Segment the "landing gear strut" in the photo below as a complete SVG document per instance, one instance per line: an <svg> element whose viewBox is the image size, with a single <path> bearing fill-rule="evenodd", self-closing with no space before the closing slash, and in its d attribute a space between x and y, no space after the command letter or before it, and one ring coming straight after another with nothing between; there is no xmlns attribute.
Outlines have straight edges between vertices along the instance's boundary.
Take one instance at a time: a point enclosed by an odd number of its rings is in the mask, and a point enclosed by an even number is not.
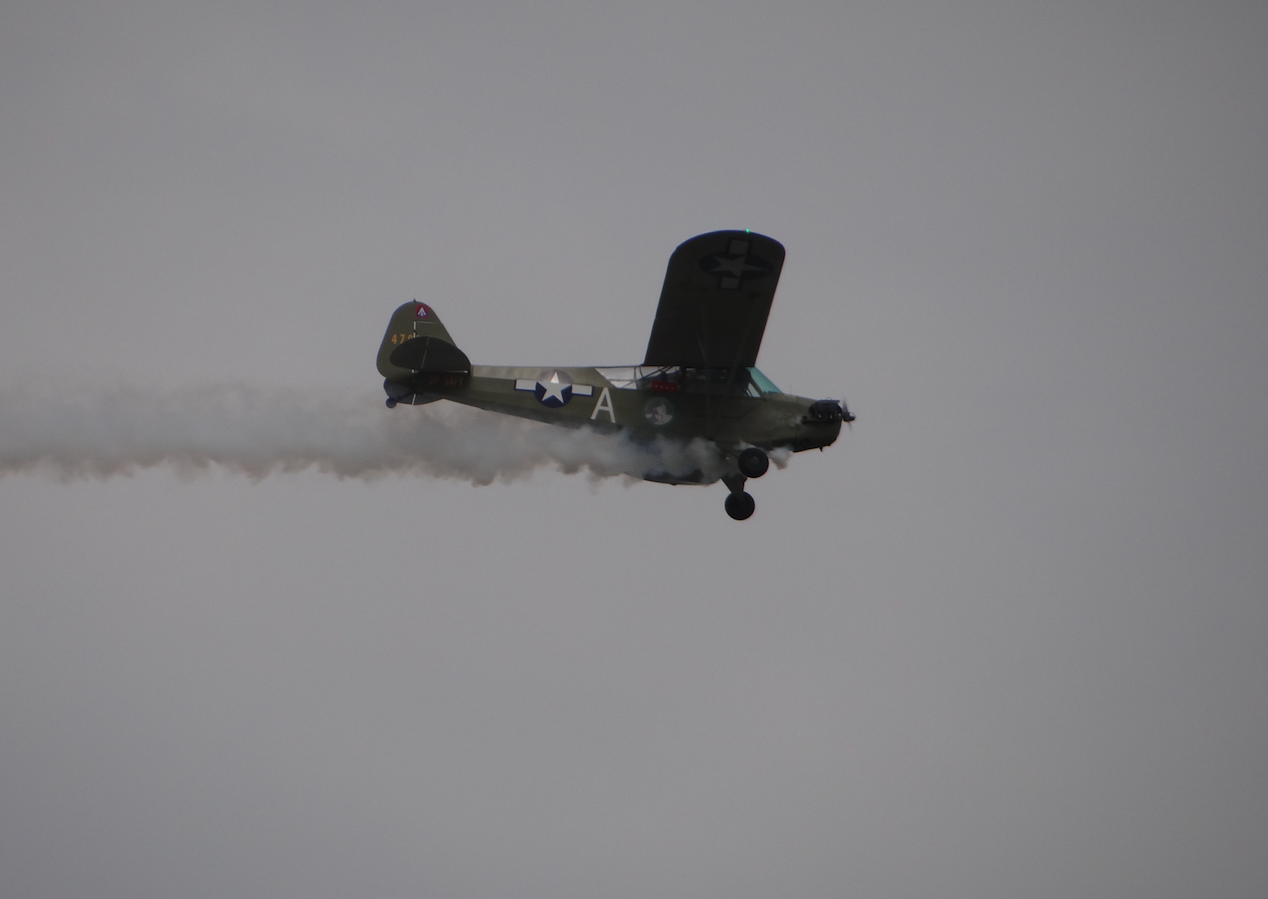
<svg viewBox="0 0 1268 899"><path fill-rule="evenodd" d="M724 504L727 515L736 520L744 520L750 517L755 509L755 501L752 496L743 490L746 478L743 474L724 476L722 480L730 490Z"/></svg>

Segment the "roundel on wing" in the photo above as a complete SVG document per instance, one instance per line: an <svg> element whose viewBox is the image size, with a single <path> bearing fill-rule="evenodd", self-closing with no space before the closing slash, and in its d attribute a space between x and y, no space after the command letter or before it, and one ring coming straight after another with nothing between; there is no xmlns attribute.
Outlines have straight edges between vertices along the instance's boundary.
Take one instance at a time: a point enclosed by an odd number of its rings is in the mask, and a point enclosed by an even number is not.
<svg viewBox="0 0 1268 899"><path fill-rule="evenodd" d="M699 267L705 272L717 277L717 286L721 289L739 289L744 283L754 281L766 276L772 269L772 265L765 260L749 252L750 240L733 239L728 242L727 252L703 256L699 261Z"/></svg>

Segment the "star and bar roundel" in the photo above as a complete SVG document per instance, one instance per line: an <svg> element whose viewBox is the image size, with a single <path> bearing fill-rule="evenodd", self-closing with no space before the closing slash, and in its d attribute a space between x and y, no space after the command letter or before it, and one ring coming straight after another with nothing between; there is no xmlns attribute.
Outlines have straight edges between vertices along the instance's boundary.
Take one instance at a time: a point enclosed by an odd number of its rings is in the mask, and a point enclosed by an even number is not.
<svg viewBox="0 0 1268 899"><path fill-rule="evenodd" d="M738 289L746 282L760 279L768 274L773 267L770 263L749 252L750 241L743 239L731 239L728 244L728 252L724 254L713 254L704 256L699 262L700 268L707 273L718 276L717 285L719 289L730 290Z"/></svg>
<svg viewBox="0 0 1268 899"><path fill-rule="evenodd" d="M590 396L594 393L592 386L574 384L567 373L557 370L542 371L536 379L516 379L514 388L518 391L529 391L534 393L538 401L549 408L559 408L566 405L573 396Z"/></svg>

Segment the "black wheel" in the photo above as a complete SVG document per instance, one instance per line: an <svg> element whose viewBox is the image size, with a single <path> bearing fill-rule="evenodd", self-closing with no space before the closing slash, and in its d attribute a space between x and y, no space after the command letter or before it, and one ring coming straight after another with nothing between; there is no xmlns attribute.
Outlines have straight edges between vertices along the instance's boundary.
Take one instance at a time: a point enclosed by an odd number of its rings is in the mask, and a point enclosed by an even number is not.
<svg viewBox="0 0 1268 899"><path fill-rule="evenodd" d="M752 496L746 492L728 494L725 503L725 508L728 515L736 520L744 520L750 517L755 509L755 502Z"/></svg>
<svg viewBox="0 0 1268 899"><path fill-rule="evenodd" d="M756 447L748 447L739 454L738 465L740 472L748 478L758 478L765 474L769 466L769 458L764 451Z"/></svg>
<svg viewBox="0 0 1268 899"><path fill-rule="evenodd" d="M390 409L395 407L397 404L397 400L389 396L385 401L386 407Z"/></svg>

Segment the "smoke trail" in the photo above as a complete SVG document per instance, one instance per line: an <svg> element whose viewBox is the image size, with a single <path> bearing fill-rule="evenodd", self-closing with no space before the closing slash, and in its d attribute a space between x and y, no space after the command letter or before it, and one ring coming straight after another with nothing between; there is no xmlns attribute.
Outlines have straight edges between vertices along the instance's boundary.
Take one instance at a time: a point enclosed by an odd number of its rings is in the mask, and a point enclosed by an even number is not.
<svg viewBox="0 0 1268 899"><path fill-rule="evenodd" d="M386 410L377 396L264 392L244 387L223 386L179 391L160 392L118 388L49 398L18 392L0 393L0 476L39 470L67 480L80 477L106 477L164 465L186 474L217 466L255 478L312 468L344 478L368 478L391 473L463 479L475 484L514 479L546 466L570 473L585 471L597 478L660 472L683 475L699 469L710 482L724 473L711 446L699 440L686 444L663 441L647 446L586 430L570 430L445 403Z"/></svg>

